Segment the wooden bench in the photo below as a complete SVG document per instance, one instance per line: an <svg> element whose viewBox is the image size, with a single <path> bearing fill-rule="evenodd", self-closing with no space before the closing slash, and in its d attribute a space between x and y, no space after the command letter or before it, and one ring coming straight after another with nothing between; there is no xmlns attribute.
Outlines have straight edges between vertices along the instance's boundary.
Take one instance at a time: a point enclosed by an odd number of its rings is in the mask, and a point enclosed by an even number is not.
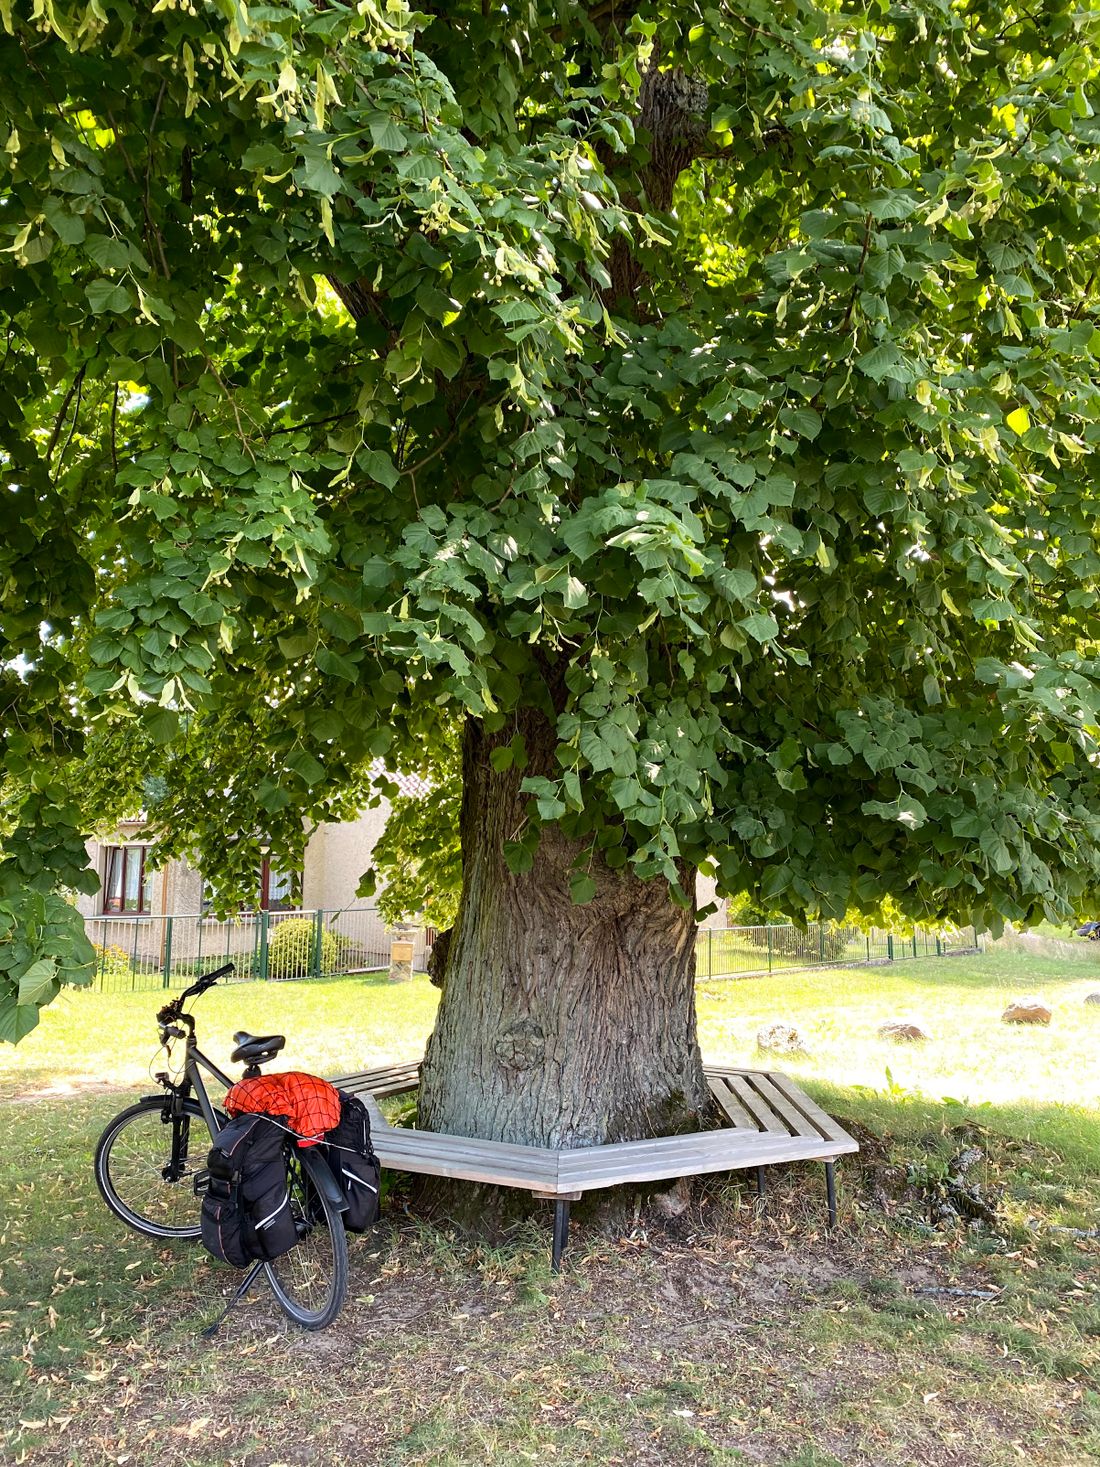
<svg viewBox="0 0 1100 1467"><path fill-rule="evenodd" d="M661 1180L728 1170L755 1169L758 1194L764 1195L765 1167L795 1160L820 1160L825 1164L829 1225L834 1228L837 1218L834 1164L837 1157L858 1151L858 1143L786 1076L772 1072L706 1065L705 1071L710 1088L729 1124L710 1131L566 1150L518 1145L392 1126L381 1113L378 1100L415 1091L421 1082L419 1060L339 1077L332 1082L364 1099L370 1113L374 1146L381 1164L392 1169L523 1189L555 1203L552 1267L557 1272L567 1241L570 1203L591 1190L632 1182Z"/></svg>

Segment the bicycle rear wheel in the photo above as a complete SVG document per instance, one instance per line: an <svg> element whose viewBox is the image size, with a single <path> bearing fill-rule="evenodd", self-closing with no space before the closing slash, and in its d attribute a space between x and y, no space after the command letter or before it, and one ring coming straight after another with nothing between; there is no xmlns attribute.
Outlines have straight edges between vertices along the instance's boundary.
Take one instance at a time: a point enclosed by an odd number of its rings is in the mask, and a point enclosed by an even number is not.
<svg viewBox="0 0 1100 1467"><path fill-rule="evenodd" d="M267 1278L286 1315L307 1329L322 1329L334 1320L346 1299L348 1275L347 1239L341 1212L329 1198L320 1169L327 1165L312 1149L290 1148L287 1165L288 1196L299 1234L299 1242L280 1258L266 1265Z"/></svg>
<svg viewBox="0 0 1100 1467"><path fill-rule="evenodd" d="M131 1228L151 1237L194 1239L200 1237L200 1201L194 1193L194 1176L204 1166L210 1142L209 1131L196 1100L184 1101L183 1116L172 1116L169 1098L148 1097L116 1116L106 1127L97 1145L94 1164L96 1183L109 1209ZM226 1119L217 1113L219 1125Z"/></svg>

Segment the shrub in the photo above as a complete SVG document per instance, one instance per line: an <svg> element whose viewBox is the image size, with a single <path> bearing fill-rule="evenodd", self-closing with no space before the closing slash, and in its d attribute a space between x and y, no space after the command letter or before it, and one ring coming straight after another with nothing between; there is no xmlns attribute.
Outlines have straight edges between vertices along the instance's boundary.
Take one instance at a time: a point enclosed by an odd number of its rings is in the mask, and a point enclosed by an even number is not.
<svg viewBox="0 0 1100 1467"><path fill-rule="evenodd" d="M274 926L271 932L268 951L268 976L275 979L286 979L310 976L314 973L314 957L316 941L316 927L313 920L302 917L285 919ZM323 930L321 938L320 972L326 975L337 970L338 944L336 936L327 930Z"/></svg>
<svg viewBox="0 0 1100 1467"><path fill-rule="evenodd" d="M128 980L132 978L134 967L131 956L120 946L112 944L105 946L93 943L96 965L96 977L99 982L106 984L124 979Z"/></svg>

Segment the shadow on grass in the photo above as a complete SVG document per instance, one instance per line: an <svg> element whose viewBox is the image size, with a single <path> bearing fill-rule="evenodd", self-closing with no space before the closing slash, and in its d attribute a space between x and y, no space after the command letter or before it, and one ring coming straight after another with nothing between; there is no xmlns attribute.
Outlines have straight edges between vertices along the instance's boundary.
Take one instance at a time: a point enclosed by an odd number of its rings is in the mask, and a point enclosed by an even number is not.
<svg viewBox="0 0 1100 1467"><path fill-rule="evenodd" d="M1056 1173L1094 1193L1094 1203L1100 1212L1100 1111L1051 1102L1021 1104L965 1103L928 1097L917 1092L877 1091L862 1087L845 1087L806 1077L799 1082L842 1124L850 1118L900 1150L929 1147L938 1137L943 1151L957 1146L959 1133L965 1128L977 1128L1013 1155L1014 1164L1027 1172Z"/></svg>
<svg viewBox="0 0 1100 1467"><path fill-rule="evenodd" d="M1018 949L1007 953L986 952L979 956L967 952L938 959L902 959L881 968L894 979L916 988L934 987L937 992L953 989L965 992L996 991L1026 991L1041 985L1063 987L1093 980L1100 988L1100 960L1094 965L1084 961L1068 964L1066 959L1033 956Z"/></svg>

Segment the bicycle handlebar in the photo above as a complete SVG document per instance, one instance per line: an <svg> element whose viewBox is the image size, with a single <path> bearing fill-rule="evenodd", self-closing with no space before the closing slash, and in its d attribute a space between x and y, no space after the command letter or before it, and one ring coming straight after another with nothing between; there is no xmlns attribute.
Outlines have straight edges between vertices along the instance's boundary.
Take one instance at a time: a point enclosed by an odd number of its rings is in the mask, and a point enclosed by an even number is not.
<svg viewBox="0 0 1100 1467"><path fill-rule="evenodd" d="M163 1007L157 1014L158 1023L163 1026L183 1017L182 1006L188 998L200 995L216 984L218 979L235 972L235 964L230 962L218 969L203 975L173 1001Z"/></svg>

